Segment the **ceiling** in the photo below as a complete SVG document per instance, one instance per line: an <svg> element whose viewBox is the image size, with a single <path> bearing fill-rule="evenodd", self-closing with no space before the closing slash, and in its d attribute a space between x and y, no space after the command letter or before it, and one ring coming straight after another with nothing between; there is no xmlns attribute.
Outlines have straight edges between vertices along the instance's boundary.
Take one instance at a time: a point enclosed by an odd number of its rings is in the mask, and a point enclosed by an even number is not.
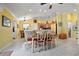
<svg viewBox="0 0 79 59"><path fill-rule="evenodd" d="M0 9L3 8L8 8L17 18L21 18L25 16L26 17L30 18L37 17L47 19L55 16L56 13L69 12L73 12L74 10L75 8L76 10L76 4L72 3L66 3L62 4L54 3L51 5L53 5L52 9L49 9L49 6L50 4L40 5L40 3L0 3Z"/></svg>

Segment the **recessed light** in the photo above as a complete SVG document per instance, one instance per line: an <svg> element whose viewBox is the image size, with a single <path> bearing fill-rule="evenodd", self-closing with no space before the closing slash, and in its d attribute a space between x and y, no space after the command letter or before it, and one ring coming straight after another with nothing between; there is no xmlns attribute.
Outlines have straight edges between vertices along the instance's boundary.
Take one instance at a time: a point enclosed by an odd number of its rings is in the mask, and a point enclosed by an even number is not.
<svg viewBox="0 0 79 59"><path fill-rule="evenodd" d="M33 11L31 10L33 9L29 9L29 12Z"/></svg>
<svg viewBox="0 0 79 59"><path fill-rule="evenodd" d="M48 12L46 11L48 10L44 10L44 13Z"/></svg>
<svg viewBox="0 0 79 59"><path fill-rule="evenodd" d="M74 9L74 11L77 11L77 9Z"/></svg>
<svg viewBox="0 0 79 59"><path fill-rule="evenodd" d="M43 9L38 10L41 12L42 10Z"/></svg>
<svg viewBox="0 0 79 59"><path fill-rule="evenodd" d="M51 5L52 5L52 3L48 3Z"/></svg>

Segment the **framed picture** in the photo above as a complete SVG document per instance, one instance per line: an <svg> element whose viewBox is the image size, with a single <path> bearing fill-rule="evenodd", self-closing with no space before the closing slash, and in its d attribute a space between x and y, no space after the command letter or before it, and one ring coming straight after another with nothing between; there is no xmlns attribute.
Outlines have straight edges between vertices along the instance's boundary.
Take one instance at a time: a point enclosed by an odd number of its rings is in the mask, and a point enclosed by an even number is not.
<svg viewBox="0 0 79 59"><path fill-rule="evenodd" d="M11 26L11 22L10 19L5 16L2 16L2 26L6 27L10 27Z"/></svg>

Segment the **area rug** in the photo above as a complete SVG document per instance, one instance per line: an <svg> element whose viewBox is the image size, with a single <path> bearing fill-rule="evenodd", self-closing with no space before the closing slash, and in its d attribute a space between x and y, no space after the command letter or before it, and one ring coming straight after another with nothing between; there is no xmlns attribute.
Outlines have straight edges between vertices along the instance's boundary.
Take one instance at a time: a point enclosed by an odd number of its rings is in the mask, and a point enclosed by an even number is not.
<svg viewBox="0 0 79 59"><path fill-rule="evenodd" d="M13 51L1 51L0 54L0 56L11 56L11 55Z"/></svg>

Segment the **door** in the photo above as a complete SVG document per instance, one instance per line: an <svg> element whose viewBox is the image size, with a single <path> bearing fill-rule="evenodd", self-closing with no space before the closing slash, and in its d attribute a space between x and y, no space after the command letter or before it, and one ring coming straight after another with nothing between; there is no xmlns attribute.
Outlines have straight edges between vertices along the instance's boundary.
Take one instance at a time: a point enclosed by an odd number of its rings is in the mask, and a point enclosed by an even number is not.
<svg viewBox="0 0 79 59"><path fill-rule="evenodd" d="M12 28L12 33L13 39L16 39L16 33L17 25L15 20L13 20L12 25L13 25Z"/></svg>
<svg viewBox="0 0 79 59"><path fill-rule="evenodd" d="M70 22L68 22L68 37L71 38L72 38L72 23Z"/></svg>
<svg viewBox="0 0 79 59"><path fill-rule="evenodd" d="M68 31L68 37L71 38L71 28L69 28Z"/></svg>

